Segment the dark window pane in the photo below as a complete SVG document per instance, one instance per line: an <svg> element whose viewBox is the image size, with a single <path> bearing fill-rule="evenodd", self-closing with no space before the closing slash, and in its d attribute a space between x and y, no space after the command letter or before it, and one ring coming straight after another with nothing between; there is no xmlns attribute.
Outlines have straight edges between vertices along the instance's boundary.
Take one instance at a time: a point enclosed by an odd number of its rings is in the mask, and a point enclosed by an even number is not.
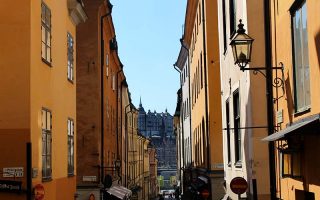
<svg viewBox="0 0 320 200"><path fill-rule="evenodd" d="M293 37L294 57L295 79L295 101L296 111L301 111L309 107L311 103L310 100L310 85L309 62L308 42L307 27L307 13L305 1L293 14L292 18L293 28Z"/></svg>

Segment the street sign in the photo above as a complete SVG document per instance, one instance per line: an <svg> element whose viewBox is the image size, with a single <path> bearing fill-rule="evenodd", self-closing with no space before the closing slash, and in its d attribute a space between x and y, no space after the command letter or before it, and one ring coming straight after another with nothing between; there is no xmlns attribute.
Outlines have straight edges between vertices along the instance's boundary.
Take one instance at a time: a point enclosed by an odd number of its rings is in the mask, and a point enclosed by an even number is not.
<svg viewBox="0 0 320 200"><path fill-rule="evenodd" d="M35 200L43 200L45 195L45 190L43 185L41 184L37 184L36 186L35 184L34 191Z"/></svg>
<svg viewBox="0 0 320 200"><path fill-rule="evenodd" d="M3 176L4 178L15 177L23 177L24 175L24 171L23 167L6 167L8 168L3 168Z"/></svg>
<svg viewBox="0 0 320 200"><path fill-rule="evenodd" d="M236 177L232 179L230 183L230 188L234 193L239 195L245 193L248 188L248 184L246 180L244 178L240 177Z"/></svg>
<svg viewBox="0 0 320 200"><path fill-rule="evenodd" d="M9 192L21 192L22 189L21 184L22 186L22 182L20 181L3 180L0 180L0 191Z"/></svg>

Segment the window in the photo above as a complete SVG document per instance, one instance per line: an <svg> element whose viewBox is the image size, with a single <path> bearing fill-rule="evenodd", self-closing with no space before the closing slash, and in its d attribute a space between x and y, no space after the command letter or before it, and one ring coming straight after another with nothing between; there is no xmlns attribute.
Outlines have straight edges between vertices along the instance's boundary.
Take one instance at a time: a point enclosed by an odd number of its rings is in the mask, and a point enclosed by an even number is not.
<svg viewBox="0 0 320 200"><path fill-rule="evenodd" d="M236 29L236 2L235 0L229 0L229 17L230 25L229 23L230 27L230 39L231 37L234 33L235 33Z"/></svg>
<svg viewBox="0 0 320 200"><path fill-rule="evenodd" d="M207 163L205 162L205 158L207 155L207 151L208 147L206 143L206 141L209 139L206 137L205 124L204 118L202 118L202 124L201 122L202 132L202 154L203 164Z"/></svg>
<svg viewBox="0 0 320 200"><path fill-rule="evenodd" d="M307 13L305 0L302 4L303 5L295 6L294 10L291 9L292 18L292 22L293 48L294 66L295 82L295 106L296 112L300 112L310 108L310 84L309 61L308 43L307 26Z"/></svg>
<svg viewBox="0 0 320 200"><path fill-rule="evenodd" d="M284 150L280 153L282 153L282 176L285 177L301 177L301 155L299 151L289 150Z"/></svg>
<svg viewBox="0 0 320 200"><path fill-rule="evenodd" d="M49 8L43 3L42 2L41 9L41 32L42 43L41 50L42 60L50 64L51 64L52 61L51 56L51 12Z"/></svg>
<svg viewBox="0 0 320 200"><path fill-rule="evenodd" d="M114 74L112 77L112 90L115 91L116 89L116 77Z"/></svg>
<svg viewBox="0 0 320 200"><path fill-rule="evenodd" d="M203 70L202 72L203 68L202 54L202 51L200 54L200 67L201 81L201 90L203 87Z"/></svg>
<svg viewBox="0 0 320 200"><path fill-rule="evenodd" d="M68 175L74 175L74 121L72 119L68 119L67 121L67 125L68 143Z"/></svg>
<svg viewBox="0 0 320 200"><path fill-rule="evenodd" d="M235 157L236 165L240 166L241 168L242 152L242 147L241 143L242 143L241 137L240 126L240 105L239 92L237 89L233 94L233 105L234 123L234 134L235 152Z"/></svg>
<svg viewBox="0 0 320 200"><path fill-rule="evenodd" d="M68 54L68 61L67 65L68 69L67 74L68 80L73 81L74 79L74 42L73 38L70 33L67 33L67 38Z"/></svg>
<svg viewBox="0 0 320 200"><path fill-rule="evenodd" d="M42 179L50 179L52 174L52 127L52 115L50 111L44 108L42 110Z"/></svg>
<svg viewBox="0 0 320 200"><path fill-rule="evenodd" d="M230 139L230 121L229 100L227 100L225 105L226 107L226 124L227 128L226 126L227 130L227 159L228 165L231 164L231 154Z"/></svg>
<svg viewBox="0 0 320 200"><path fill-rule="evenodd" d="M109 56L110 55L106 54L106 75L108 78L109 74Z"/></svg>
<svg viewBox="0 0 320 200"><path fill-rule="evenodd" d="M199 26L201 23L202 17L201 19L202 15L201 8L201 3L199 3L199 12L198 10L199 14Z"/></svg>
<svg viewBox="0 0 320 200"><path fill-rule="evenodd" d="M225 52L227 48L227 43L226 28L226 14L225 1L227 0L222 0L222 6L223 22L223 36L224 52Z"/></svg>

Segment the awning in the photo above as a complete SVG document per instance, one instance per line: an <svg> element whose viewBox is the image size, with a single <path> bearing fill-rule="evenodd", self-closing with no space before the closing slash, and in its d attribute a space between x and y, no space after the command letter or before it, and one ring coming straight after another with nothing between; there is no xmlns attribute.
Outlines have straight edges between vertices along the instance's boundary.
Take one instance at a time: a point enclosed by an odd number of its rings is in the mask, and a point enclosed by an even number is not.
<svg viewBox="0 0 320 200"><path fill-rule="evenodd" d="M274 141L280 139L284 137L288 134L291 133L295 133L300 129L308 125L313 122L318 121L319 121L320 117L320 114L316 114L306 118L302 119L295 123L294 123L286 128L280 131L266 137L261 140L264 141Z"/></svg>
<svg viewBox="0 0 320 200"><path fill-rule="evenodd" d="M124 200L129 198L132 194L131 190L128 189L122 186L114 186L107 190L107 191L109 194L114 196L118 198L119 199Z"/></svg>

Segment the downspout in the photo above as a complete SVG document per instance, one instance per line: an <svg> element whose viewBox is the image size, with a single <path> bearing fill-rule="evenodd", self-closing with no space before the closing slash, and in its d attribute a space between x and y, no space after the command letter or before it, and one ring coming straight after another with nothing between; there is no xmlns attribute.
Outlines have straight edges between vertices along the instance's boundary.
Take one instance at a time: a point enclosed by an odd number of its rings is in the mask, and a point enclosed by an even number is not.
<svg viewBox="0 0 320 200"><path fill-rule="evenodd" d="M126 111L127 109L131 104L129 103L130 104L126 105L125 110L125 135L126 133L125 140L125 165L126 163L125 168L125 186L128 187L128 119L127 114L131 112L131 108L128 112Z"/></svg>
<svg viewBox="0 0 320 200"><path fill-rule="evenodd" d="M143 191L143 199L145 199L145 182L144 177L145 179L144 163L144 145L145 139L144 137L142 148L142 177Z"/></svg>
<svg viewBox="0 0 320 200"><path fill-rule="evenodd" d="M134 139L133 135L134 136L133 119L133 112L131 112L131 127L132 131L131 135L132 145L131 149L132 148L133 155L132 157L134 161L135 157L135 152L133 151L135 151L134 147L135 145L135 141L132 139ZM135 180L136 178L135 173L136 169L136 165L133 161L133 182L135 186Z"/></svg>
<svg viewBox="0 0 320 200"><path fill-rule="evenodd" d="M209 129L209 125L208 106L208 99L207 78L207 61L206 42L206 35L205 16L205 0L202 0L202 12L203 18L202 16L203 32L203 47L204 55L203 59L204 63L204 67L205 87L205 106L206 124L206 134L207 142L206 140L207 150L207 170L211 170L210 161L210 151L209 144L210 146L209 139L209 134L210 136Z"/></svg>
<svg viewBox="0 0 320 200"><path fill-rule="evenodd" d="M268 135L270 135L274 133L273 99L272 76L272 68L271 70L272 64L271 44L270 23L270 1L268 0L264 0L264 13L265 35L265 47L266 69L267 67L266 74L266 81L267 101L267 105L268 127ZM276 199L276 177L275 162L274 147L274 143L270 141L268 145L269 149L269 163L270 185L270 190L271 198L272 200Z"/></svg>
<svg viewBox="0 0 320 200"><path fill-rule="evenodd" d="M192 147L191 143L192 139L192 128L191 117L192 119L191 110L191 98L190 94L191 94L190 88L191 84L190 79L190 65L189 52L189 48L184 44L183 39L180 39L180 42L183 48L188 52L187 56L188 68L188 86L189 84L188 91L189 89L188 94L189 103L188 107L189 106L188 110L190 114L189 116L190 124L190 143L189 143L191 159L192 161Z"/></svg>
<svg viewBox="0 0 320 200"><path fill-rule="evenodd" d="M31 142L27 142L26 145L26 177L26 185L27 189L26 194L27 198L25 199L30 200L32 200L32 168L32 146Z"/></svg>
<svg viewBox="0 0 320 200"><path fill-rule="evenodd" d="M118 115L119 111L119 105L118 107L119 98L119 89L118 76L122 71L123 73L123 69L122 69L118 71L116 75L116 80L117 78L116 82L117 86L116 97L116 108L117 106L116 119L117 119L116 122L116 133L117 141L116 139L117 153L117 160L121 159L120 158L119 153L119 113Z"/></svg>
<svg viewBox="0 0 320 200"><path fill-rule="evenodd" d="M181 130L182 136L181 143L183 151L182 152L183 164L182 161L181 163L182 159L180 159L180 170L179 168L180 174L180 181L182 180L181 171L183 169L184 165L185 158L184 145L184 115L182 114L182 123L181 122L182 128L182 132ZM180 104L180 111L183 111L182 113L185 111L182 110L184 109L183 105L183 93L182 88L183 86L181 76L181 70L177 69L177 64L175 64L173 65L175 70L180 74L180 80L181 96L181 102L182 104ZM181 157L181 147L179 147L179 154ZM179 95L178 97L178 102L179 100ZM181 118L181 113L180 115Z"/></svg>
<svg viewBox="0 0 320 200"><path fill-rule="evenodd" d="M120 101L120 120L121 124L120 128L121 148L121 164L122 162L122 158L123 154L122 149L122 141L123 131L122 131L123 129L122 112L123 105L121 104L123 103L122 98L122 87L124 84L125 79L121 82L120 93L120 98L121 96ZM122 171L123 173L122 168L123 170L122 165L122 163L120 167L121 171L121 176L120 176L122 184L123 184L122 179Z"/></svg>
<svg viewBox="0 0 320 200"><path fill-rule="evenodd" d="M101 92L100 90L101 96L101 143L100 162L100 168L101 172L100 183L103 183L104 181L104 69L104 49L103 30L103 19L111 15L112 11L112 6L110 2L108 0L107 3L109 8L109 12L107 14L100 16L100 56L101 62L100 60L101 70L101 75L100 79L101 84L100 86Z"/></svg>

